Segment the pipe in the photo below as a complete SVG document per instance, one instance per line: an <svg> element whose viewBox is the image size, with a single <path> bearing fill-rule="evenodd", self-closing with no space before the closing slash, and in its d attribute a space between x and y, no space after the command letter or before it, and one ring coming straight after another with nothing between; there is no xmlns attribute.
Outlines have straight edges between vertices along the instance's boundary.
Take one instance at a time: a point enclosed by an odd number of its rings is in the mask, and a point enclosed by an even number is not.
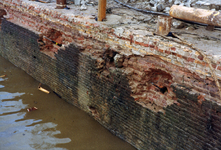
<svg viewBox="0 0 221 150"><path fill-rule="evenodd" d="M47 90L41 87L41 82L38 87L39 90L45 93L49 94L50 92Z"/></svg>
<svg viewBox="0 0 221 150"><path fill-rule="evenodd" d="M105 19L106 15L106 0L99 0L98 9L98 21L103 21L101 20Z"/></svg>
<svg viewBox="0 0 221 150"><path fill-rule="evenodd" d="M6 75L1 75L0 78L6 77Z"/></svg>
<svg viewBox="0 0 221 150"><path fill-rule="evenodd" d="M221 13L217 11L205 10L206 9L191 8L183 6L173 5L171 8L169 13L171 17L178 18L178 19L190 21L197 22L214 26L218 26L221 27Z"/></svg>
<svg viewBox="0 0 221 150"><path fill-rule="evenodd" d="M50 41L54 44L58 45L60 47L63 45L61 44L60 44L50 39L45 36L43 36L44 38Z"/></svg>
<svg viewBox="0 0 221 150"><path fill-rule="evenodd" d="M56 0L56 9L62 9L67 7L67 5L66 0Z"/></svg>

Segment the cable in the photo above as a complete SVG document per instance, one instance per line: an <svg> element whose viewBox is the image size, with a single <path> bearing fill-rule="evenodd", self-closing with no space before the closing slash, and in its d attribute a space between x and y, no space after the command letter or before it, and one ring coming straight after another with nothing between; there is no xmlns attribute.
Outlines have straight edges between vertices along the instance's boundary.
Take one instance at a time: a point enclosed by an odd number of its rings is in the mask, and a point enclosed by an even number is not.
<svg viewBox="0 0 221 150"><path fill-rule="evenodd" d="M117 0L113 0L116 2L122 5L131 9L133 9L137 11L149 14L158 15L171 16L167 13L163 13L159 12L150 11L139 9L133 7L123 3Z"/></svg>
<svg viewBox="0 0 221 150"><path fill-rule="evenodd" d="M152 11L149 11L135 8L129 5L123 3L117 0L113 0L116 2L120 4L125 7L138 11L144 13L156 15L170 16L168 13L164 13ZM192 24L197 24L203 26L207 26L207 24L200 23L192 21L183 20L181 19L175 18L173 19L177 19L177 20ZM215 26L215 28L221 28L216 26Z"/></svg>

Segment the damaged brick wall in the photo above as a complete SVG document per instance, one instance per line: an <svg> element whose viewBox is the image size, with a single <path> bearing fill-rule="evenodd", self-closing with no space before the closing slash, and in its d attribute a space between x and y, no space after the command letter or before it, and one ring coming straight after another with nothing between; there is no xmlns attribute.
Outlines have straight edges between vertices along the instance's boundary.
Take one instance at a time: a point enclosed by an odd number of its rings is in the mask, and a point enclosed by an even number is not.
<svg viewBox="0 0 221 150"><path fill-rule="evenodd" d="M220 131L221 119L221 107L215 102L219 99L218 90L212 77L205 76L203 79L202 74L196 73L187 68L196 61L198 65L207 66L203 58L199 54L181 46L179 48L169 45L163 46L162 41L158 40L154 41L149 40L148 44L144 42L137 31L136 36L122 37L123 34L116 33L110 29L96 30L96 24L93 25L99 38L89 34L91 27L88 23L84 24L84 28L80 22L73 22L74 26L63 25L58 22L54 22L40 17L28 12L21 11L4 6L11 14L10 18L2 21L2 30L0 34L0 54L11 62L25 71L39 81L47 85L65 100L91 114L93 117L114 134L130 143L138 149L221 149L221 135ZM126 51L122 45L127 42L132 47L137 47L140 53L130 53L136 49ZM111 44L107 41L101 40L105 34L114 39L119 39L118 43ZM148 53L141 55L142 47L148 47L153 53ZM56 42L64 45L63 47L59 47L51 42L44 38L45 36ZM189 52L191 55L187 57L178 53L178 49L182 49L185 53ZM63 18L55 13L53 17L58 17L67 22L68 18ZM220 64L214 64L213 67L218 70ZM33 7L28 7L33 11L38 11ZM169 54L168 58L163 54ZM178 63L181 59L183 64ZM148 33L149 38L153 37ZM157 52L159 55L152 55ZM27 6L22 6L24 10Z"/></svg>
<svg viewBox="0 0 221 150"><path fill-rule="evenodd" d="M140 56L124 56L123 63L120 67L116 67L117 62L114 63L114 57L120 55L110 51L100 51L93 55L85 50L81 50L72 44L58 51L55 55L55 59L40 51L38 40L40 36L39 35L19 26L4 20L2 25L3 29L1 33L1 43L3 43L3 47L0 52L0 54L41 82L48 85L64 99L90 113L98 121L113 133L123 139L130 143L138 149L220 149L221 141L220 127L221 119L221 107L204 98L203 96L196 93L194 95L194 90L179 83L189 82L192 80L197 86L200 82L199 77L187 72L181 68L175 68L170 64L159 58L151 56L142 57ZM165 87L168 89L164 93L152 83L160 87ZM179 74L171 72L170 68L176 69ZM215 84L211 80L207 80L211 87ZM142 97L144 93L146 99ZM171 102L167 102L167 97ZM151 103L152 107L147 104ZM180 78L184 80L176 80Z"/></svg>

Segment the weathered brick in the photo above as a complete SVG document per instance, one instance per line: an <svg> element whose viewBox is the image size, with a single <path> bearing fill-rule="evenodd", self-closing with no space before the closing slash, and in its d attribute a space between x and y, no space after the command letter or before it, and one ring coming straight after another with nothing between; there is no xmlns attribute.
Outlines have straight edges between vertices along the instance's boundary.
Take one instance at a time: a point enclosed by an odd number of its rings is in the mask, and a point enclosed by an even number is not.
<svg viewBox="0 0 221 150"><path fill-rule="evenodd" d="M38 40L40 36L29 30L4 20L2 26L3 30L0 34L0 54L15 64L23 69L38 80L48 85L64 99L78 107L88 111L87 105L83 105L82 99L77 98L80 96L88 100L90 105L93 105L94 111L88 112L103 125L116 134L134 145L139 149L192 149L219 148L221 135L219 125L221 122L216 112L221 107L215 103L211 106L211 102L219 98L216 93L218 90L212 78L203 79L196 74L197 66L191 70L184 63L194 62L202 66L207 66L203 59L199 54L198 61L185 54L195 52L192 50L175 47L171 44L161 41L155 37L149 37L149 44L141 43L134 43L141 47L150 47L149 51L157 51L167 54L171 54L174 56L168 58L158 52L151 56L147 56L129 55L124 61L123 68L115 68L112 63L114 55L110 54L106 54L110 46L115 53L123 52L117 42L121 37L122 43L128 42L134 42L130 36L124 37L111 35L115 29L103 27L100 23L92 23L93 26L92 31L88 31L90 22L83 23L82 19L76 18L70 22L68 17L63 17L58 14L54 14L50 10L42 12L46 15L56 18L62 18L65 23L72 23L75 27L65 26L55 22L51 22L38 16L33 18L32 14L24 13L13 10L7 11L15 15L14 20L19 19L35 31L39 31L45 33L51 28L60 31L66 42L74 42L61 50L58 50L56 54L51 55L39 50ZM197 91L206 94L210 91L211 95L210 99L205 98L205 101L199 101ZM97 58L101 58L105 60L104 67L99 69L95 66ZM168 92L162 93L159 88L152 85L153 82L160 87L167 87ZM212 64L213 67L221 71L221 67L217 64ZM108 40L102 39L103 34L109 34ZM161 49L155 46L161 42L164 43ZM182 62L182 66L176 66L176 61ZM95 109L100 115L94 115ZM39 9L29 7L34 11ZM80 85L85 88L81 89L77 86ZM78 93L80 89L85 94ZM35 19L39 21L35 26ZM57 41L63 41L60 37ZM120 71L124 69L124 74ZM208 120L211 116L212 121ZM99 38L95 39L99 34ZM32 63L24 61L27 60Z"/></svg>

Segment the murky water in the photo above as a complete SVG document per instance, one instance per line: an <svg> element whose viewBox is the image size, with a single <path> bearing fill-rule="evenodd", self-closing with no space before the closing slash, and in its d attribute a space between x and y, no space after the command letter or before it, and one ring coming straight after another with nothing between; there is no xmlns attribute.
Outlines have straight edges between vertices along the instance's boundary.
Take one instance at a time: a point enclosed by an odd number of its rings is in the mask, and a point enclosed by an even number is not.
<svg viewBox="0 0 221 150"><path fill-rule="evenodd" d="M5 77L0 78L0 150L28 150L37 149L41 150L44 149L51 150L49 149L58 150L62 149L77 150L135 150L132 146L111 134L109 131L104 128L86 113L75 107L69 104L52 93L46 94L37 89L39 82L34 79L18 68L13 65L2 57L0 55L0 75L8 75ZM29 112L26 110L31 107L36 107L39 109Z"/></svg>

